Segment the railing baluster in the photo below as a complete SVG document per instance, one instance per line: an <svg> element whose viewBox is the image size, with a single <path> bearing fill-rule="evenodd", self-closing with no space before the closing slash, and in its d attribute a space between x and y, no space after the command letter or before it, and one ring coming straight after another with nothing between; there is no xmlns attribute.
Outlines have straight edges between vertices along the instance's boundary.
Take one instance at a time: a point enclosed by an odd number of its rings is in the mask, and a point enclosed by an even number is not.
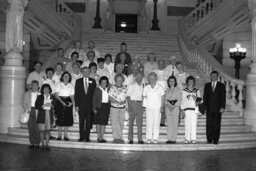
<svg viewBox="0 0 256 171"><path fill-rule="evenodd" d="M231 93L231 98L232 102L236 104L236 87L235 83L231 82L230 86L231 84L231 90L232 88Z"/></svg>
<svg viewBox="0 0 256 171"><path fill-rule="evenodd" d="M243 86L242 85L238 85L237 87L239 95L238 96L238 106L242 108L243 106L243 93L242 95L243 91Z"/></svg>

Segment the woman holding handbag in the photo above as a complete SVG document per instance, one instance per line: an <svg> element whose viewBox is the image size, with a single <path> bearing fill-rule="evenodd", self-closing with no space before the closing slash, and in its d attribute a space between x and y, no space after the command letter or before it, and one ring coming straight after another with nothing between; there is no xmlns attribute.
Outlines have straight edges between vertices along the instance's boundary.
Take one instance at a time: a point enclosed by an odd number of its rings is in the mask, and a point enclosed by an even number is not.
<svg viewBox="0 0 256 171"><path fill-rule="evenodd" d="M94 123L95 123L97 128L98 137L97 141L101 143L106 143L106 141L104 138L105 128L108 123L110 111L109 95L108 88L109 82L107 77L106 76L102 76L99 81L99 87L95 90L93 98L93 111L95 115Z"/></svg>
<svg viewBox="0 0 256 171"><path fill-rule="evenodd" d="M178 130L179 114L179 109L181 101L181 91L177 86L177 82L176 77L172 76L170 76L167 81L168 88L165 94L165 110L167 121L167 135L168 141L165 143L169 144L173 144L176 143L177 134Z"/></svg>
<svg viewBox="0 0 256 171"><path fill-rule="evenodd" d="M27 125L28 125L29 135L30 146L28 147L31 149L35 147L39 147L40 141L40 134L37 123L36 119L37 119L35 106L35 102L38 96L39 94L40 96L39 87L39 83L37 80L33 80L31 83L31 90L27 91L24 95L23 106L24 110L31 114L29 114L29 119Z"/></svg>
<svg viewBox="0 0 256 171"><path fill-rule="evenodd" d="M37 121L40 132L41 145L41 149L44 150L48 151L50 150L49 146L50 130L52 126L53 122L53 112L55 104L55 97L50 93L52 92L51 88L49 84L43 84L41 88L41 95L38 96L35 103L36 114L37 116ZM46 139L46 144L45 146L44 139Z"/></svg>

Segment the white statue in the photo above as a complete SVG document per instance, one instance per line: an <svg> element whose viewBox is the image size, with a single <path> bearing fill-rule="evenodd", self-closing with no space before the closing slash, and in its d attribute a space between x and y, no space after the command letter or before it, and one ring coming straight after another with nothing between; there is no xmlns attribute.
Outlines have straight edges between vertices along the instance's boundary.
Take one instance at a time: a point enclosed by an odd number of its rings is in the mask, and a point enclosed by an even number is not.
<svg viewBox="0 0 256 171"><path fill-rule="evenodd" d="M24 10L28 4L28 0L8 0L7 12L6 29L6 52L11 51L9 50L23 51L23 22Z"/></svg>

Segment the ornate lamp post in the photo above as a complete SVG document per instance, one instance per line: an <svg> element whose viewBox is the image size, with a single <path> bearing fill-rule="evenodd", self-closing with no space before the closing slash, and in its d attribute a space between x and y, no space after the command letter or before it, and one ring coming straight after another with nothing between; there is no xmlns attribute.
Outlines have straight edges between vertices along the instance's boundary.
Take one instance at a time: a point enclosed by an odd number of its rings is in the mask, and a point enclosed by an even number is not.
<svg viewBox="0 0 256 171"><path fill-rule="evenodd" d="M230 54L230 58L235 60L235 77L239 79L240 77L240 64L241 60L245 58L246 56L246 48L242 48L241 46L242 45L238 43L237 42L236 47L232 48L229 49Z"/></svg>
<svg viewBox="0 0 256 171"><path fill-rule="evenodd" d="M153 0L154 4L154 9L153 13L152 26L151 30L156 31L160 31L160 29L158 25L159 19L158 21L157 14L157 4L158 0Z"/></svg>
<svg viewBox="0 0 256 171"><path fill-rule="evenodd" d="M102 28L101 24L100 11L100 0L97 0L96 5L96 15L94 19L95 21L93 28L100 29Z"/></svg>

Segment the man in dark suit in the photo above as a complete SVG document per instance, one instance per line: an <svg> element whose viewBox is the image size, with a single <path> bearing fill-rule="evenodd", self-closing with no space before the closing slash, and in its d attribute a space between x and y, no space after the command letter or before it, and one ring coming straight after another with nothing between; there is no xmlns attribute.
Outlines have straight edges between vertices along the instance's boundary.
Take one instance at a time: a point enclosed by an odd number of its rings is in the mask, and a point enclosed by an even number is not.
<svg viewBox="0 0 256 171"><path fill-rule="evenodd" d="M79 116L79 125L80 139L77 141L83 141L90 142L90 131L92 123L92 102L94 91L96 87L96 83L94 79L89 78L90 70L88 67L83 67L82 70L83 77L77 80L75 86L75 108L77 112L78 110ZM87 122L86 123L86 124L83 123Z"/></svg>
<svg viewBox="0 0 256 171"><path fill-rule="evenodd" d="M213 144L212 143L217 145L219 141L221 124L221 116L224 111L226 104L226 98L225 85L222 83L217 81L218 79L218 72L216 71L212 71L210 76L211 78L211 82L205 84L204 90L204 94L203 98L206 109L206 128L207 140L209 144Z"/></svg>

